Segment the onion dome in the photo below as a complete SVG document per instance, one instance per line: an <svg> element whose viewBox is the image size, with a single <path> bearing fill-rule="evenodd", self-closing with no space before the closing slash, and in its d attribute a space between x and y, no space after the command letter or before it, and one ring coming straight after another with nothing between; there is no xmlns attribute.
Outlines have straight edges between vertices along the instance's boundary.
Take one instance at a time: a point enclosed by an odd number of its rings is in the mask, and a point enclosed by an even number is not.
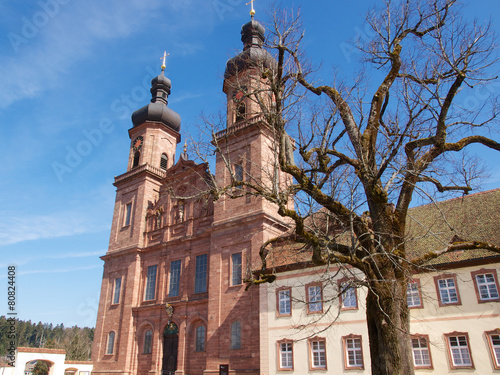
<svg viewBox="0 0 500 375"><path fill-rule="evenodd" d="M177 132L179 132L181 120L180 115L168 107L168 96L170 95L171 85L171 81L164 74L164 65L162 65L162 70L159 76L152 79L151 84L152 86L150 90L152 95L151 103L135 111L132 115L132 121L134 126L140 125L147 121L155 122L159 122Z"/></svg>
<svg viewBox="0 0 500 375"><path fill-rule="evenodd" d="M251 21L242 26L241 33L241 39L244 45L243 51L241 53L227 61L224 77L226 80L238 72L248 68L257 67L263 68L263 69L275 67L276 61L268 51L263 48L265 29L259 22L254 20L252 15Z"/></svg>

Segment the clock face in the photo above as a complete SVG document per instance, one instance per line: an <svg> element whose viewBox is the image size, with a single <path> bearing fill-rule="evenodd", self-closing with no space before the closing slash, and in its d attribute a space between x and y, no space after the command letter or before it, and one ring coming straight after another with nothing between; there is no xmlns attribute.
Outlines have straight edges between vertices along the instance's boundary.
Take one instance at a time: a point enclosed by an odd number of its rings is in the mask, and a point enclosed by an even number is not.
<svg viewBox="0 0 500 375"><path fill-rule="evenodd" d="M138 136L133 142L133 147L134 151L139 151L141 148L143 144L143 138L142 136Z"/></svg>
<svg viewBox="0 0 500 375"><path fill-rule="evenodd" d="M236 89L233 93L233 101L235 102L239 102L243 99L246 94L246 86L242 86L241 88Z"/></svg>

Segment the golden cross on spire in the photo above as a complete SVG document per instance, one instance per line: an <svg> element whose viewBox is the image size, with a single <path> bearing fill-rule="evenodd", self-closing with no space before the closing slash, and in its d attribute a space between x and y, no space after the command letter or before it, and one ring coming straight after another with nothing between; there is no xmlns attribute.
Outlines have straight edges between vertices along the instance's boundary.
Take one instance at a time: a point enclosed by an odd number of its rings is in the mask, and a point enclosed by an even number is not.
<svg viewBox="0 0 500 375"><path fill-rule="evenodd" d="M164 53L163 57L160 58L163 60L161 67L161 68L163 71L166 67L166 57L170 54L165 53L167 52L165 50Z"/></svg>
<svg viewBox="0 0 500 375"><path fill-rule="evenodd" d="M247 5L251 4L251 7L250 14L253 20L254 14L255 16L255 11L253 5L254 0L251 0L247 3L245 4Z"/></svg>

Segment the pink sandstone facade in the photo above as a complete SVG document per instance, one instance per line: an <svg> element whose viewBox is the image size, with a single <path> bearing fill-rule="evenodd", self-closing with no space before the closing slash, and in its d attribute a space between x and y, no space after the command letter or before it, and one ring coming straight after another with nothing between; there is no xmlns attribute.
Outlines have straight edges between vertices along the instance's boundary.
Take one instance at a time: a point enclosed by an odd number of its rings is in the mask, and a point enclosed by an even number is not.
<svg viewBox="0 0 500 375"><path fill-rule="evenodd" d="M214 140L222 151L216 155L215 177L211 175L206 165L189 160L185 150L175 164L176 145L180 142L180 117L167 106L167 98L170 93L170 82L163 72L152 81L152 102L132 114L133 127L129 131L131 142L127 172L115 178L116 198L108 252L103 256L104 268L92 358L94 365L93 374L219 374L220 365L228 365L228 374L260 374L259 293L256 287L246 290L244 280L258 264L260 244L288 229L274 208L261 198L246 196L231 199L225 196L216 200L208 191L212 185L227 186L233 180L251 179L265 183L273 176L274 155L272 134L261 122L257 105L242 94L248 86L263 85L262 79L256 79L256 65L272 64L271 58L262 48L264 28L254 20L242 27L243 53L228 61L223 89L228 98L227 128L217 134ZM236 186L230 190L237 193L243 186Z"/></svg>

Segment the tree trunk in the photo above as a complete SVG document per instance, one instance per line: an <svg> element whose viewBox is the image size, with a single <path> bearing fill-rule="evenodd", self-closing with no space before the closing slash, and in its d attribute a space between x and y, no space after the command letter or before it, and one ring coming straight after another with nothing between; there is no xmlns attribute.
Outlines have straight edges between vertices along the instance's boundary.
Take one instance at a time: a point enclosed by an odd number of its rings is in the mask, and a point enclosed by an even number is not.
<svg viewBox="0 0 500 375"><path fill-rule="evenodd" d="M397 281L386 279L386 281L376 280L370 281L370 287L368 291L366 310L370 349L372 371L372 375L414 375L414 369L411 350L409 328L409 310L407 306L406 291L406 281Z"/></svg>

